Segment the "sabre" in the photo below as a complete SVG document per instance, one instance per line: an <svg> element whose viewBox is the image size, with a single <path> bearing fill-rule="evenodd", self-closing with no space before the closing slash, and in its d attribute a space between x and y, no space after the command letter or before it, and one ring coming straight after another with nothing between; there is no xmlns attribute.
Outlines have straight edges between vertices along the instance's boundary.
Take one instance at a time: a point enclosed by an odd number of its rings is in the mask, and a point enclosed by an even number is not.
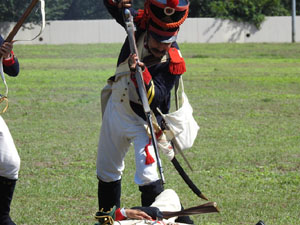
<svg viewBox="0 0 300 225"><path fill-rule="evenodd" d="M189 187L196 195L202 199L207 200L209 199L200 191L200 190L193 182L186 173L179 163L175 156L174 157L171 161L177 171L185 182Z"/></svg>

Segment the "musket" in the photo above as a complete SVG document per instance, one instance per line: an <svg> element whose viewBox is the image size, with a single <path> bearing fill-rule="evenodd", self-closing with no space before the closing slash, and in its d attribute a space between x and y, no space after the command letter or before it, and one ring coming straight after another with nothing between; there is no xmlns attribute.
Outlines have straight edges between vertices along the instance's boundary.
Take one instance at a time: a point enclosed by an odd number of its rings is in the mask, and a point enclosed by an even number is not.
<svg viewBox="0 0 300 225"><path fill-rule="evenodd" d="M130 10L126 9L124 9L124 11L123 16L129 41L131 54L132 53L133 53L137 55L136 70L135 76L137 84L138 90L139 95L142 103L143 108L147 121L151 135L153 145L157 161L157 164L161 179L163 184L165 183L165 179L163 174L163 170L160 158L158 149L156 136L154 130L152 120L152 116L146 92L145 84L144 83L142 73L142 69L139 65L139 59L138 54L135 37L135 27L133 22L133 18L130 12Z"/></svg>
<svg viewBox="0 0 300 225"><path fill-rule="evenodd" d="M164 219L168 219L172 217L181 216L186 216L200 214L207 213L211 213L220 212L219 208L217 207L217 203L215 202L209 202L195 207L193 207L179 211L172 212L166 211L162 211L162 214Z"/></svg>

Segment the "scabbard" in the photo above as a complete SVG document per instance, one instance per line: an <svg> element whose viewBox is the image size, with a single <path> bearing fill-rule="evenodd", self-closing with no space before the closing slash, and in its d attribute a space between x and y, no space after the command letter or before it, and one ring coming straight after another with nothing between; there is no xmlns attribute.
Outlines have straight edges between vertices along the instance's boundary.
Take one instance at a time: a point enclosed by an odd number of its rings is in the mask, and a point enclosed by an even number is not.
<svg viewBox="0 0 300 225"><path fill-rule="evenodd" d="M208 200L202 193L199 189L193 182L185 172L183 168L181 166L177 160L175 156L171 161L177 171L185 182L194 193L199 197L205 200Z"/></svg>

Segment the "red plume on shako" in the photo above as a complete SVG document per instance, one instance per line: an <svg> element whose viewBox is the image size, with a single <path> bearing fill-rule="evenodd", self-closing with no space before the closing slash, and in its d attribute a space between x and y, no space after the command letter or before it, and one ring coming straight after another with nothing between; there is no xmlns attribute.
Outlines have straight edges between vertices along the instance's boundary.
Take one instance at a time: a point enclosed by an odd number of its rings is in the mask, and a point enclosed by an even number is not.
<svg viewBox="0 0 300 225"><path fill-rule="evenodd" d="M172 8L176 8L179 3L179 0L167 0L167 6L171 7Z"/></svg>

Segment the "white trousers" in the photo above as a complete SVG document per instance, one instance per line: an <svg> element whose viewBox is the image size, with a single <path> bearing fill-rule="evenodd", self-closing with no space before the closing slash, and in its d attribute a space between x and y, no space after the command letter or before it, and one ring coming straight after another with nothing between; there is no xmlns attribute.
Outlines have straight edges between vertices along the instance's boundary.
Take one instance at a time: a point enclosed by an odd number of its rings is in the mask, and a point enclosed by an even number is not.
<svg viewBox="0 0 300 225"><path fill-rule="evenodd" d="M107 103L103 117L98 147L97 164L97 174L98 178L105 182L110 182L120 180L125 167L124 160L132 142L134 144L136 172L135 175L135 183L142 186L158 180L157 165L155 154L152 144L148 146L149 154L155 159L154 163L147 165L145 163L146 157L145 146L149 144L149 138L144 127L146 122L135 113L131 108L129 104L129 97L136 93L135 87L133 85L128 79L128 77L124 76L117 82L112 85L112 93Z"/></svg>
<svg viewBox="0 0 300 225"><path fill-rule="evenodd" d="M20 166L20 158L19 156L12 137L8 128L5 122L1 116L0 117L0 176L10 179L15 180L19 179L18 178L18 174Z"/></svg>

